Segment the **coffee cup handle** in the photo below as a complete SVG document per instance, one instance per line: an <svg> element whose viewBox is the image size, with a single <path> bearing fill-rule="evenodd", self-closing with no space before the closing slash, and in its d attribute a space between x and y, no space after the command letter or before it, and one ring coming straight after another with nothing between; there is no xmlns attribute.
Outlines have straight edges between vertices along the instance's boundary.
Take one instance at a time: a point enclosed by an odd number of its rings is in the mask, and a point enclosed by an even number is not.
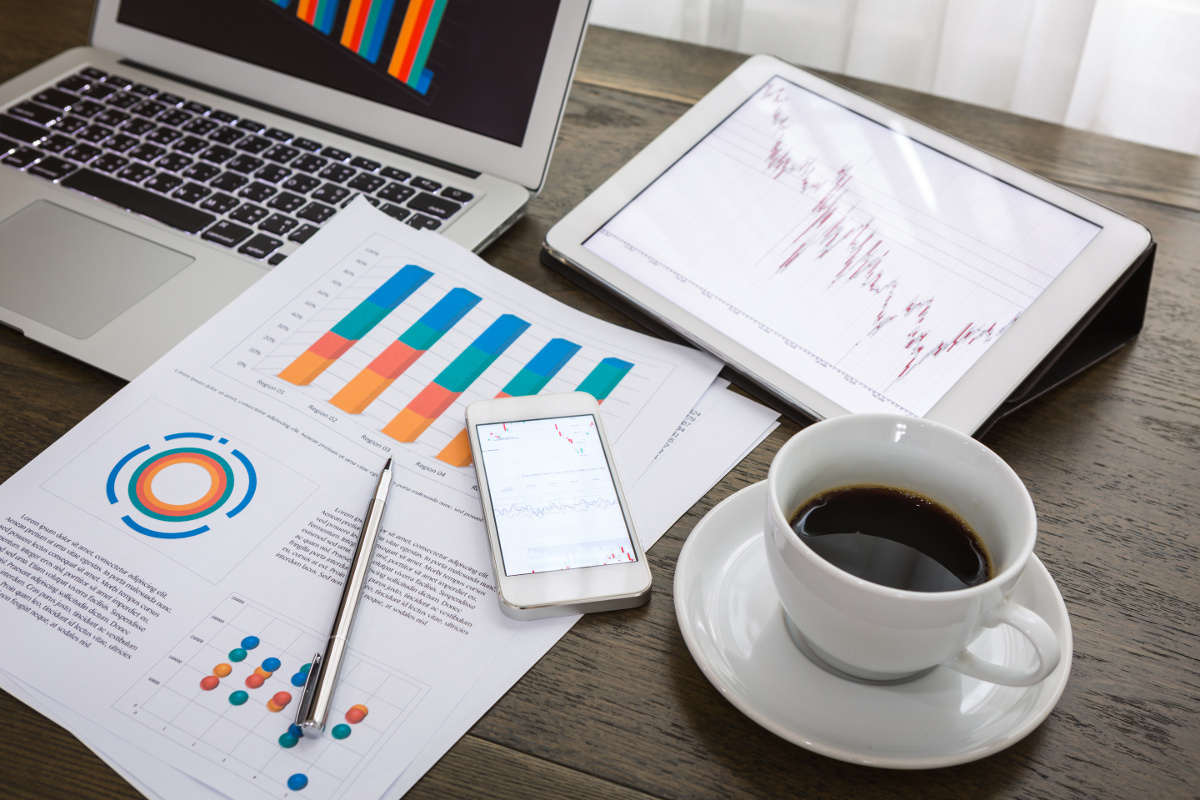
<svg viewBox="0 0 1200 800"><path fill-rule="evenodd" d="M984 660L964 649L944 665L967 676L993 683L1014 686L1032 686L1044 680L1058 665L1061 658L1061 652L1057 637L1046 621L1024 606L1005 600L989 616L984 624L989 628L1003 623L1019 631L1031 644L1037 656L1037 665L1025 668L1008 667Z"/></svg>

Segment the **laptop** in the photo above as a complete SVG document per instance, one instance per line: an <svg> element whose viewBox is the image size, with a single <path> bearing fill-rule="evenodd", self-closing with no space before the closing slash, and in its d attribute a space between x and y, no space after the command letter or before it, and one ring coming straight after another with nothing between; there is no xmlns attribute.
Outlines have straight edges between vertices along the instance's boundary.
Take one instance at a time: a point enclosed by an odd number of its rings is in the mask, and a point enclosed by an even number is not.
<svg viewBox="0 0 1200 800"><path fill-rule="evenodd" d="M0 321L51 347L130 380L307 240L345 206L360 196L404 223L479 251L519 218L543 184L586 26L587 0L97 0L89 46L70 50L0 86Z"/></svg>

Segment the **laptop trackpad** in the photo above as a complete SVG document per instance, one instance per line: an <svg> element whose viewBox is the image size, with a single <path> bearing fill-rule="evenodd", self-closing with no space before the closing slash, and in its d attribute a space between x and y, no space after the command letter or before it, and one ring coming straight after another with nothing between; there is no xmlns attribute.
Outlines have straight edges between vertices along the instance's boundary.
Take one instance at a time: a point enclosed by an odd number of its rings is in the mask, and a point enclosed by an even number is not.
<svg viewBox="0 0 1200 800"><path fill-rule="evenodd" d="M0 305L78 339L87 338L185 268L194 258L44 200L33 203L0 223Z"/></svg>

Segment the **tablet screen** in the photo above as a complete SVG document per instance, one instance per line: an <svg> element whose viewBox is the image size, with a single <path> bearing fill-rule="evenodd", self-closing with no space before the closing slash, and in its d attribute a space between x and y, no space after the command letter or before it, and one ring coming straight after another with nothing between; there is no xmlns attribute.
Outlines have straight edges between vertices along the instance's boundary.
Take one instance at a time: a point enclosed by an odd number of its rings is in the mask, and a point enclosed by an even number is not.
<svg viewBox="0 0 1200 800"><path fill-rule="evenodd" d="M583 246L634 279L851 412L885 411L924 416L1100 232L1101 227L904 135L900 122L889 128L776 75L585 241Z"/></svg>

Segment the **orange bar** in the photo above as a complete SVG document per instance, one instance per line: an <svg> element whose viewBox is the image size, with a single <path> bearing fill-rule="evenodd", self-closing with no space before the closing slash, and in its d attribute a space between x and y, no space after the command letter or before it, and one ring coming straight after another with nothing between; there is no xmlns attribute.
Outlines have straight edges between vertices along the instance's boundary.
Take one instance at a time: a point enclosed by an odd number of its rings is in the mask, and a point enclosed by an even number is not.
<svg viewBox="0 0 1200 800"><path fill-rule="evenodd" d="M310 350L306 350L282 371L277 376L295 385L308 385L336 360L323 358Z"/></svg>
<svg viewBox="0 0 1200 800"><path fill-rule="evenodd" d="M406 82L419 45L420 38L419 34L423 29L433 0L410 0L394 52L387 71L394 77Z"/></svg>
<svg viewBox="0 0 1200 800"><path fill-rule="evenodd" d="M357 52L359 48L365 24L370 8L370 0L352 0L348 11L340 42L344 46Z"/></svg>
<svg viewBox="0 0 1200 800"><path fill-rule="evenodd" d="M331 404L349 413L360 413L382 393L394 381L365 368L340 390L331 400Z"/></svg>
<svg viewBox="0 0 1200 800"><path fill-rule="evenodd" d="M414 442L432 423L434 419L422 417L409 409L405 408L383 428L383 433L401 442L407 443Z"/></svg>
<svg viewBox="0 0 1200 800"><path fill-rule="evenodd" d="M305 22L311 25L314 23L318 0L300 0L297 10L297 16Z"/></svg>
<svg viewBox="0 0 1200 800"><path fill-rule="evenodd" d="M469 466L472 462L468 433L465 428L437 455L438 459L452 466L461 467Z"/></svg>

